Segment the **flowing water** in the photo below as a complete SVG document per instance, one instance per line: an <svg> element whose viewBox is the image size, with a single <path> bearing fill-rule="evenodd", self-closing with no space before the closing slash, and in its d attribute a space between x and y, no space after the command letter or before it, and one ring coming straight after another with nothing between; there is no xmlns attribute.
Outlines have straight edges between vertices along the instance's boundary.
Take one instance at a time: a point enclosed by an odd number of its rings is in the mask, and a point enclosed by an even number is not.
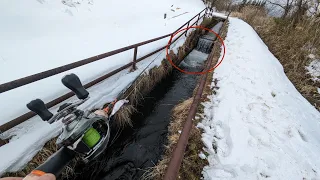
<svg viewBox="0 0 320 180"><path fill-rule="evenodd" d="M135 124L131 127L122 130L120 137L108 149L105 156L101 158L99 162L85 168L80 176L75 179L99 179L112 180L121 179L128 180L141 178L149 168L155 166L163 154L165 145L167 141L167 128L170 122L171 112L174 106L191 97L199 76L184 74L174 69L173 73L161 81L144 99L138 108L138 113L132 116L132 120ZM207 35L200 38L196 49L191 52L180 64L180 68L187 71L202 71L204 67L204 63L207 58L213 43L213 39Z"/></svg>
<svg viewBox="0 0 320 180"><path fill-rule="evenodd" d="M199 52L208 53L206 54L210 53L211 50L213 45L213 40L209 39L208 39L205 37L200 37L197 45L196 50L201 51Z"/></svg>
<svg viewBox="0 0 320 180"><path fill-rule="evenodd" d="M207 33L207 34L199 38L199 40L195 49L201 52L209 54L210 53L213 46L213 41L217 39L217 37L214 33L210 32ZM223 22L220 22L211 29L212 30L216 33L218 33L220 30L223 24Z"/></svg>

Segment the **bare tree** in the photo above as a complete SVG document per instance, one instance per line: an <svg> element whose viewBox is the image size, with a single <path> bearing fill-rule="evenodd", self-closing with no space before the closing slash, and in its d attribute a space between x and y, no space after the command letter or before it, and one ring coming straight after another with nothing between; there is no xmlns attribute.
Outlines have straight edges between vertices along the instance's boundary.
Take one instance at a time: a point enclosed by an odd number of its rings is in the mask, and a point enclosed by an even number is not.
<svg viewBox="0 0 320 180"><path fill-rule="evenodd" d="M320 17L320 0L313 0L310 4L311 7L308 9L308 11L311 16Z"/></svg>
<svg viewBox="0 0 320 180"><path fill-rule="evenodd" d="M298 0L297 1L295 8L295 12L294 12L292 17L293 19L293 25L295 25L300 21L301 21L303 17L306 13L308 11L309 7L308 1Z"/></svg>
<svg viewBox="0 0 320 180"><path fill-rule="evenodd" d="M294 0L286 0L286 4L284 5L279 3L273 2L269 0L268 0L268 4L269 3L273 5L275 5L282 8L284 11L283 15L282 13L282 18L286 18L288 15L290 11L293 7Z"/></svg>

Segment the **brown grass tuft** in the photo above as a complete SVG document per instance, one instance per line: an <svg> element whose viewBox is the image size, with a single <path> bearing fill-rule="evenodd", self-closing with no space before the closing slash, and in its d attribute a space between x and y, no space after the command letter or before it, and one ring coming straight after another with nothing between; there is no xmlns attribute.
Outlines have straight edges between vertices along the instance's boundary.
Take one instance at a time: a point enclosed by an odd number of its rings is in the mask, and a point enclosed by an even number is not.
<svg viewBox="0 0 320 180"><path fill-rule="evenodd" d="M136 110L134 106L132 105L124 105L124 107L123 105L117 113L116 113L114 118L117 120L119 126L123 127L126 126L132 126L131 116L135 111L136 113Z"/></svg>
<svg viewBox="0 0 320 180"><path fill-rule="evenodd" d="M269 23L269 19L265 18L267 15L267 14L266 10L261 7L258 7L249 5L242 8L241 12L232 12L230 16L241 17L241 19L245 19L249 24L256 24L256 28L257 27L265 26L265 23Z"/></svg>
<svg viewBox="0 0 320 180"><path fill-rule="evenodd" d="M9 143L9 139L1 139L0 137L0 147L8 143Z"/></svg>

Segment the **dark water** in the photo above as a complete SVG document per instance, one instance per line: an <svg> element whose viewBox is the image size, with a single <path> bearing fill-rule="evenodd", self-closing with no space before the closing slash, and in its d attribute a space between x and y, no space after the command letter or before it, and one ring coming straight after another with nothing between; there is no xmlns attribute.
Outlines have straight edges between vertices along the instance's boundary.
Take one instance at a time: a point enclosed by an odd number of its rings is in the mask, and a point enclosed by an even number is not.
<svg viewBox="0 0 320 180"><path fill-rule="evenodd" d="M132 121L135 123L132 128L123 129L121 135L108 149L105 156L99 162L86 168L80 177L75 178L78 179L103 179L107 180L126 179L124 180L139 179L145 173L148 168L155 166L163 153L167 138L167 128L170 121L171 112L174 106L187 99L192 96L192 93L197 83L198 76L184 74L174 69L173 73L156 86L153 91L148 94L138 108L138 112L132 117ZM202 71L204 62L208 55L195 50L188 55L180 65L181 68L188 71Z"/></svg>

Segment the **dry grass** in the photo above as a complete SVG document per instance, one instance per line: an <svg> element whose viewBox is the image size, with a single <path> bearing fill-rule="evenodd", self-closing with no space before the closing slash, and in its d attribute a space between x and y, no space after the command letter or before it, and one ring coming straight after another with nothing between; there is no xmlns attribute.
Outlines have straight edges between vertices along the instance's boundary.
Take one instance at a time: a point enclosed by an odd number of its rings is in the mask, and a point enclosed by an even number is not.
<svg viewBox="0 0 320 180"><path fill-rule="evenodd" d="M313 82L310 78L304 66L308 66L311 60L307 57L310 53L320 56L320 18L316 19L305 19L294 26L290 19L284 19L267 17L264 13L254 13L257 11L251 7L245 7L244 11L237 13L233 13L233 15L240 17L249 23L258 33L269 48L269 49L279 60L282 65L287 76L301 94L313 105L319 110L320 100L320 96L316 88L320 86L320 82Z"/></svg>
<svg viewBox="0 0 320 180"><path fill-rule="evenodd" d="M133 84L124 94L122 98L124 98L128 96L129 102L129 104L127 104L121 107L119 111L116 113L114 117L116 122L118 126L122 126L122 127L127 125L132 126L131 115L136 111L135 106L136 108L146 94L148 94L157 83L158 83L172 71L172 67L167 60L164 59L161 65L157 67L152 68L149 72L148 74L145 74L139 77ZM177 60L176 55L175 55L171 52L171 57L173 60Z"/></svg>
<svg viewBox="0 0 320 180"><path fill-rule="evenodd" d="M118 121L119 126L123 127L124 126L128 126L126 125L132 126L131 116L135 111L136 113L136 110L133 105L125 105L127 106L123 106L120 113L116 113L114 118L118 120L117 123Z"/></svg>
<svg viewBox="0 0 320 180"><path fill-rule="evenodd" d="M0 147L8 143L10 141L7 139L1 139L0 137Z"/></svg>
<svg viewBox="0 0 320 180"><path fill-rule="evenodd" d="M270 23L270 19L264 17L267 17L267 13L263 8L249 5L242 8L241 12L233 12L232 11L231 16L237 17L241 17L239 18L243 19L250 24L255 24L255 27L258 28L263 27Z"/></svg>

